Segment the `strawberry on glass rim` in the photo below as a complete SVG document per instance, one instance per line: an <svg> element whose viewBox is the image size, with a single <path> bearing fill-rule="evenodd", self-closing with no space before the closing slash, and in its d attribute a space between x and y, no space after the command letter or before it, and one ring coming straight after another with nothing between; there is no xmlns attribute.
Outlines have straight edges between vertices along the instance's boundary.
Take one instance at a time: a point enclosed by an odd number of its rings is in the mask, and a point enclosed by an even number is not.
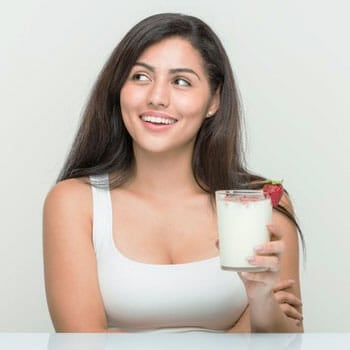
<svg viewBox="0 0 350 350"><path fill-rule="evenodd" d="M263 186L262 190L263 190L264 193L270 197L271 201L273 207L277 207L282 197L284 190L282 184L283 180L266 180L262 182Z"/></svg>

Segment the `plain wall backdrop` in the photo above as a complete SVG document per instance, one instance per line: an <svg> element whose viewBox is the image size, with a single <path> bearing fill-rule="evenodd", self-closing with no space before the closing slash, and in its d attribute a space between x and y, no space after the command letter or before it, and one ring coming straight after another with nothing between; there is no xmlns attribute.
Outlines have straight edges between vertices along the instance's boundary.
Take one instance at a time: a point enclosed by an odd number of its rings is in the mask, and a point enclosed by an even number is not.
<svg viewBox="0 0 350 350"><path fill-rule="evenodd" d="M0 331L49 332L53 330L46 305L43 276L41 220L43 202L47 192L54 183L73 138L87 97L99 71L114 47L128 29L143 17L160 12L181 12L201 17L214 29L222 40L230 57L241 92L247 127L247 158L250 169L271 178L282 178L292 197L307 243L307 260L301 267L305 330L311 332L350 331L350 264L348 259L350 242L349 207L347 198L349 194L349 109L350 63L348 1L254 0L209 1L185 0L170 2L159 0L138 1L94 0L57 1L45 0L13 0L2 3L0 14L0 108L1 191L0 212L1 219L0 268Z"/></svg>

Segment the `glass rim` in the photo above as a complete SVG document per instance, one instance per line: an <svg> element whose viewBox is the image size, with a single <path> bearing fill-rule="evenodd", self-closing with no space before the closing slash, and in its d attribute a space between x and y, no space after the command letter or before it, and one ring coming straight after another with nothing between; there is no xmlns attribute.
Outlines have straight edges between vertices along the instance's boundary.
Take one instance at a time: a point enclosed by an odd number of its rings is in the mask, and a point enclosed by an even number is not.
<svg viewBox="0 0 350 350"><path fill-rule="evenodd" d="M262 190L221 190L215 191L215 197L216 201L229 200L229 201L234 200L238 200L242 199L250 201L255 201L259 200L260 201L265 200L270 198L269 194L265 192L261 189Z"/></svg>
<svg viewBox="0 0 350 350"><path fill-rule="evenodd" d="M218 195L225 194L223 195L240 194L264 194L265 192L261 189L254 189L256 190L250 189L232 189L230 190L219 190L215 191L215 194L220 194Z"/></svg>

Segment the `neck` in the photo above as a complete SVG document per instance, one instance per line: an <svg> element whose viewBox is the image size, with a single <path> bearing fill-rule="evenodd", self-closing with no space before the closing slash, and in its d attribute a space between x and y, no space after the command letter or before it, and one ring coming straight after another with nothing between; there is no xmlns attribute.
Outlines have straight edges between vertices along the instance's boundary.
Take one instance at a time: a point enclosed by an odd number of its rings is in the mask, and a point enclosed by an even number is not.
<svg viewBox="0 0 350 350"><path fill-rule="evenodd" d="M146 152L142 150L135 150L135 161L134 174L127 186L136 191L153 195L151 196L178 195L184 195L203 192L195 180L192 169L192 153L184 152L170 152L158 154Z"/></svg>

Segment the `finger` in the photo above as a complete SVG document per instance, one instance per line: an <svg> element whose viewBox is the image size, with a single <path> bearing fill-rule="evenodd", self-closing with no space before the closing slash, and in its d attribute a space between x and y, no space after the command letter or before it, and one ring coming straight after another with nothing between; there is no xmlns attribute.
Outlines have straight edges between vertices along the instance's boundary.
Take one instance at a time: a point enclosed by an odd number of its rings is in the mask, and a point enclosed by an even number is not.
<svg viewBox="0 0 350 350"><path fill-rule="evenodd" d="M301 327L303 319L302 320L298 320L295 322L296 326Z"/></svg>
<svg viewBox="0 0 350 350"><path fill-rule="evenodd" d="M287 304L282 304L281 307L282 311L287 315L285 316L292 318L296 320L303 320L303 317L301 313L295 308L294 308Z"/></svg>
<svg viewBox="0 0 350 350"><path fill-rule="evenodd" d="M276 241L270 241L264 244L256 246L255 249L254 248L256 254L263 255L277 255L279 256L283 254L285 246L284 242L280 240Z"/></svg>
<svg viewBox="0 0 350 350"><path fill-rule="evenodd" d="M276 292L280 290L288 289L288 288L292 287L295 283L296 282L292 279L287 279L289 280L284 280L279 282L274 286L273 291Z"/></svg>
<svg viewBox="0 0 350 350"><path fill-rule="evenodd" d="M296 320L293 318L289 318L288 316L288 320L289 319L293 322L294 322L297 327L301 327L302 323L302 320Z"/></svg>
<svg viewBox="0 0 350 350"><path fill-rule="evenodd" d="M274 272L276 272L280 270L279 258L276 256L254 256L252 257L248 257L247 259L248 263L254 266L261 266L266 267L269 271Z"/></svg>
<svg viewBox="0 0 350 350"><path fill-rule="evenodd" d="M282 310L287 317L292 318L296 320L302 321L303 320L303 316L297 309L293 307L288 304L280 304L280 306Z"/></svg>
<svg viewBox="0 0 350 350"><path fill-rule="evenodd" d="M292 293L290 293L282 291L279 291L274 293L275 299L280 303L285 303L289 304L293 306L302 306L302 303L300 299Z"/></svg>
<svg viewBox="0 0 350 350"><path fill-rule="evenodd" d="M275 299L281 304L288 304L295 307L299 307L303 305L302 304L301 300L292 293L281 291L274 293Z"/></svg>
<svg viewBox="0 0 350 350"><path fill-rule="evenodd" d="M295 323L296 326L301 326L302 322L302 320L297 320L293 318L289 317L287 317L290 321Z"/></svg>

